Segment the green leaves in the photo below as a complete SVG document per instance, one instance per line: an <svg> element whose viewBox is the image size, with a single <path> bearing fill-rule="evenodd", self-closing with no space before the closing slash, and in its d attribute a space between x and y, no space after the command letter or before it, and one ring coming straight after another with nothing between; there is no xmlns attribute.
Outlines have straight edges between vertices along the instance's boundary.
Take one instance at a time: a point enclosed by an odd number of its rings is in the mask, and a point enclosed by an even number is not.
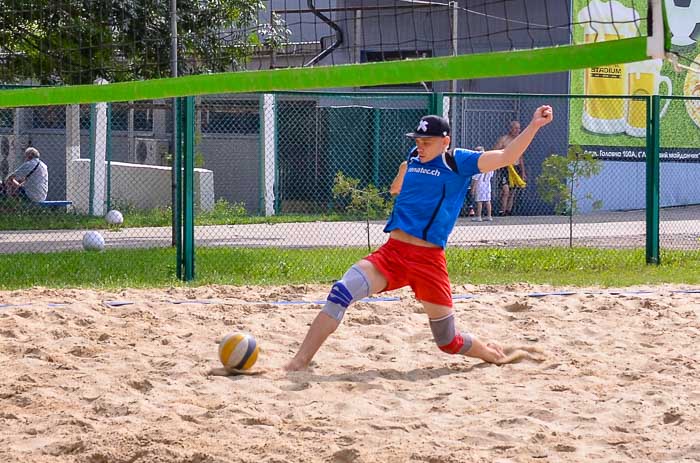
<svg viewBox="0 0 700 463"><path fill-rule="evenodd" d="M385 219L391 210L392 201L384 199L382 193L376 186L369 184L363 188L359 187L360 180L350 177L345 176L342 172L338 172L335 177L333 191L334 198L338 199L345 204L345 209L351 216L358 217L364 217L368 219Z"/></svg>
<svg viewBox="0 0 700 463"><path fill-rule="evenodd" d="M580 145L571 145L565 157L557 154L552 154L543 161L542 172L537 180L537 186L538 192L543 200L553 206L556 214L575 214L578 210L578 200L575 193L581 179L590 177L600 173L602 164L590 154L585 153ZM596 200L589 194L585 194L584 198L591 200L593 209L600 209L602 205L602 200Z"/></svg>
<svg viewBox="0 0 700 463"><path fill-rule="evenodd" d="M114 0L62 0L56 3L45 0L16 0L7 2L0 9L0 81L11 83L30 79L45 84L89 84L99 77L113 82L170 76L171 57L170 2L151 0L118 1ZM262 38L268 39L265 30L272 30L274 39L267 46L278 46L288 38L286 24L275 16L272 25L259 24L258 16L265 6L262 0L178 0L179 74L189 74L235 70L243 67Z"/></svg>

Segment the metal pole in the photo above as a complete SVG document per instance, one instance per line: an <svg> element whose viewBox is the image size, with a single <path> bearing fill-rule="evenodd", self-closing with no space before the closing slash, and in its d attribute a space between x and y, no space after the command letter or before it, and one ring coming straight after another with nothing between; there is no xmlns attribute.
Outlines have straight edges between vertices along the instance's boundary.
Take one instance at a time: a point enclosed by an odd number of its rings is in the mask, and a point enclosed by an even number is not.
<svg viewBox="0 0 700 463"><path fill-rule="evenodd" d="M660 134L660 95L652 95L651 102L647 100L647 131L651 133L647 140L646 173L646 260L647 264L660 264L659 225L659 181L660 173L659 156ZM649 103L651 103L651 108L649 108Z"/></svg>
<svg viewBox="0 0 700 463"><path fill-rule="evenodd" d="M90 169L89 198L88 213L91 217L94 212L95 177L95 160L96 130L96 104L90 104L90 135L89 139L90 147Z"/></svg>
<svg viewBox="0 0 700 463"><path fill-rule="evenodd" d="M458 2L456 1L451 2L452 24L452 55L457 57L458 53ZM457 79L451 81L451 87L450 91L453 93L457 93Z"/></svg>
<svg viewBox="0 0 700 463"><path fill-rule="evenodd" d="M360 40L363 38L362 25L362 10L358 9L355 12L355 21L354 54L354 63L361 63L361 44Z"/></svg>
<svg viewBox="0 0 700 463"><path fill-rule="evenodd" d="M194 277L194 177L195 121L195 98L191 96L184 98L184 149L183 170L184 168L183 183L183 192L184 196L183 213L183 237L184 281L191 281Z"/></svg>
<svg viewBox="0 0 700 463"><path fill-rule="evenodd" d="M112 149L112 103L108 103L107 108L106 149L106 158L107 164L106 171L106 210L110 211L112 206L111 201L111 181Z"/></svg>
<svg viewBox="0 0 700 463"><path fill-rule="evenodd" d="M172 170L175 174L175 202L173 203L174 223L174 237L176 249L176 273L178 279L184 279L184 273L182 231L182 204L183 204L181 168L183 152L182 145L182 131L176 131L176 142L173 155ZM174 98L175 121L181 126L182 121L182 98Z"/></svg>
<svg viewBox="0 0 700 463"><path fill-rule="evenodd" d="M171 187L172 221L172 230L171 237L173 246L177 245L177 234L178 234L176 214L179 214L177 191L177 177L175 157L177 156L179 122L178 117L176 98L172 98L172 115L173 125L171 145L171 153L172 158L171 165ZM178 54L177 50L178 46L177 17L177 0L170 0L171 51L170 52L171 76L178 77Z"/></svg>

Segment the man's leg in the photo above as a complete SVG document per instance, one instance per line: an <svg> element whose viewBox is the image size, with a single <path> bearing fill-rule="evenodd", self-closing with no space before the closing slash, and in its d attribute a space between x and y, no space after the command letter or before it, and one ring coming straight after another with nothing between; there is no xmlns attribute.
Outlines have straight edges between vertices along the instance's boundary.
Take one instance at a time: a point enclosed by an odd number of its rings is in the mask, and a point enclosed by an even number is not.
<svg viewBox="0 0 700 463"><path fill-rule="evenodd" d="M510 189L508 184L504 183L502 186L501 194L500 211L501 215L507 215L509 212L508 205L510 194Z"/></svg>
<svg viewBox="0 0 700 463"><path fill-rule="evenodd" d="M509 198L509 203L508 208L509 214L512 214L515 208L515 205L521 189L517 187L515 187L511 189L511 190Z"/></svg>
<svg viewBox="0 0 700 463"><path fill-rule="evenodd" d="M351 267L341 280L334 284L322 311L317 315L308 331L302 344L294 358L285 365L285 371L296 371L306 368L316 353L325 341L339 326L345 311L349 305L358 300L383 290L387 285L387 280L371 262L363 259Z"/></svg>
<svg viewBox="0 0 700 463"><path fill-rule="evenodd" d="M421 301L428 316L432 333L435 341L439 348L444 352L452 354L459 354L480 359L490 363L500 364L505 359L505 355L500 346L492 343L485 343L474 336L464 332L460 332L456 327L454 312L452 308L423 301Z"/></svg>

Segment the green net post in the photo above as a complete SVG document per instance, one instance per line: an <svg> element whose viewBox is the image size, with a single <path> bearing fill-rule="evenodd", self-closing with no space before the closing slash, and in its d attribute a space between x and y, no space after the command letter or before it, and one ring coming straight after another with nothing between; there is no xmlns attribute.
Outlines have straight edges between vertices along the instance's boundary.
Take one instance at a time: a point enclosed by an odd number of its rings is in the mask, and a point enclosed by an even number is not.
<svg viewBox="0 0 700 463"><path fill-rule="evenodd" d="M430 94L429 110L430 114L441 115L443 114L443 92L434 92Z"/></svg>
<svg viewBox="0 0 700 463"><path fill-rule="evenodd" d="M183 194L184 198L183 205L183 247L184 269L184 280L187 281L194 279L194 161L195 139L195 101L194 97L186 97L184 100L184 119L183 150L184 154L183 159Z"/></svg>
<svg viewBox="0 0 700 463"><path fill-rule="evenodd" d="M655 95L651 97L651 104L647 99L647 145L646 168L646 260L647 264L660 264L659 233L659 189L660 167L659 157L660 135L660 95Z"/></svg>
<svg viewBox="0 0 700 463"><path fill-rule="evenodd" d="M176 273L178 279L183 279L183 258L182 223L182 218L181 214L182 208L182 189L181 160L183 151L182 146L182 124L183 120L182 107L182 98L175 98L173 102L174 106L174 120L177 123L174 125L175 137L175 143L172 161L173 177L175 192L173 204L173 219L174 223L173 230L176 249Z"/></svg>

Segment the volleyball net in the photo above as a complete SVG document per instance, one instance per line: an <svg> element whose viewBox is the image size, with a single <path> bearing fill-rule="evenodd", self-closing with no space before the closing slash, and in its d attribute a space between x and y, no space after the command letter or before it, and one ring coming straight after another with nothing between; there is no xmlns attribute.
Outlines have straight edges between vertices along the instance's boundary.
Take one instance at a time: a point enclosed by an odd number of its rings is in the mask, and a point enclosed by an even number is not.
<svg viewBox="0 0 700 463"><path fill-rule="evenodd" d="M167 2L148 0L129 2L105 2L91 8L73 0L55 2L11 0L0 15L0 62L0 79L5 83L43 84L48 86L3 91L0 107L133 101L195 95L400 85L548 73L661 58L666 50L661 0L577 0L573 2L545 1L510 1L454 2L375 0L308 2L285 0L266 3L237 0L195 2L177 1L177 10L169 10Z"/></svg>

